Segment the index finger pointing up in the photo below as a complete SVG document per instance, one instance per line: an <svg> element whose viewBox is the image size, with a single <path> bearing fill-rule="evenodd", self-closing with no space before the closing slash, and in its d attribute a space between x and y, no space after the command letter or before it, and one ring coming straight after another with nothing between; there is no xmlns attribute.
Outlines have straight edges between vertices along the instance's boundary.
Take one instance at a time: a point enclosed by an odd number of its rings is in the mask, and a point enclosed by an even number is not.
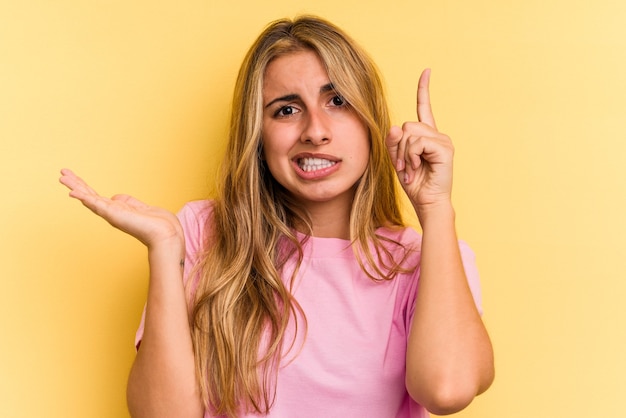
<svg viewBox="0 0 626 418"><path fill-rule="evenodd" d="M432 110L430 101L429 84L431 70L427 68L422 73L418 82L417 99L417 116L419 121L428 125L436 130L436 126Z"/></svg>

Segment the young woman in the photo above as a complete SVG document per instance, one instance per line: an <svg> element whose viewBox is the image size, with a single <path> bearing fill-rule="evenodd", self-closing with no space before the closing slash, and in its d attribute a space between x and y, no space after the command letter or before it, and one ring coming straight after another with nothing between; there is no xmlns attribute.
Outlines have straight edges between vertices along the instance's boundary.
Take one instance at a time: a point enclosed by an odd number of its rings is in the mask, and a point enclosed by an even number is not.
<svg viewBox="0 0 626 418"><path fill-rule="evenodd" d="M462 409L489 386L494 375L492 348L479 314L479 288L471 250L457 240L451 195L453 148L449 138L437 130L430 106L428 69L418 82L417 121L392 128L378 72L366 54L342 31L323 19L307 16L272 23L259 37L243 61L235 89L228 146L216 199L188 203L177 216L123 195L103 198L69 170L62 170L61 182L71 189L70 195L118 228L140 239L148 248L150 277L145 316L138 332L138 352L128 382L128 403L132 415L138 417L266 416L281 417L427 417L427 411L445 415ZM413 205L423 230L422 237L402 224L398 201L399 183Z"/></svg>

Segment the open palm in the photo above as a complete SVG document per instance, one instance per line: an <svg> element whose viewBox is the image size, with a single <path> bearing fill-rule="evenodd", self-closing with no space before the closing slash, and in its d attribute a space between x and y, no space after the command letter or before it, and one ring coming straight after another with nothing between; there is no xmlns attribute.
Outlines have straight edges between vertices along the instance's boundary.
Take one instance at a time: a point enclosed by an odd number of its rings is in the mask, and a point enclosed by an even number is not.
<svg viewBox="0 0 626 418"><path fill-rule="evenodd" d="M131 196L120 194L109 198L101 196L84 181L70 170L64 168L61 172L60 182L70 189L70 196L78 200L93 212L104 219L112 225L136 238L150 248L160 242L175 239L184 241L181 224L174 214L164 209L148 205Z"/></svg>

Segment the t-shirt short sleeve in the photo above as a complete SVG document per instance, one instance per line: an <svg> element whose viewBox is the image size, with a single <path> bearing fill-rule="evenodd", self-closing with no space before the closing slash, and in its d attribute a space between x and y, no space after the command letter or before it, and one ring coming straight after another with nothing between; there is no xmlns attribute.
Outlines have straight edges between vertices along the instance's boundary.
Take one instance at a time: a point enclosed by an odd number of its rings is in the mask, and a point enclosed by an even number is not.
<svg viewBox="0 0 626 418"><path fill-rule="evenodd" d="M483 313L481 289L475 255L473 251L465 241L459 241L459 245L460 253L468 284L477 309L481 316ZM410 305L409 314L406 319L406 325L408 329L411 329L417 296L416 292L412 294L413 299ZM417 272L419 273L420 269L418 268Z"/></svg>
<svg viewBox="0 0 626 418"><path fill-rule="evenodd" d="M480 315L483 315L482 301L482 297L479 276L475 254L468 244L463 241L459 241L460 252L466 276L475 304Z"/></svg>

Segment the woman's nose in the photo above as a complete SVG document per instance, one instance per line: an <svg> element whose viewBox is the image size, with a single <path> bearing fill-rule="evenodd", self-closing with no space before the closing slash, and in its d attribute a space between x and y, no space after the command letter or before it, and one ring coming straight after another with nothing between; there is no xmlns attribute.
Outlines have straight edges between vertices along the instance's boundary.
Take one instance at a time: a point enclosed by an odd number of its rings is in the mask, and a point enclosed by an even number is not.
<svg viewBox="0 0 626 418"><path fill-rule="evenodd" d="M325 115L323 111L308 111L306 117L305 124L301 136L301 141L305 143L310 143L314 145L320 145L329 142L331 139L330 121L328 119L328 115Z"/></svg>

